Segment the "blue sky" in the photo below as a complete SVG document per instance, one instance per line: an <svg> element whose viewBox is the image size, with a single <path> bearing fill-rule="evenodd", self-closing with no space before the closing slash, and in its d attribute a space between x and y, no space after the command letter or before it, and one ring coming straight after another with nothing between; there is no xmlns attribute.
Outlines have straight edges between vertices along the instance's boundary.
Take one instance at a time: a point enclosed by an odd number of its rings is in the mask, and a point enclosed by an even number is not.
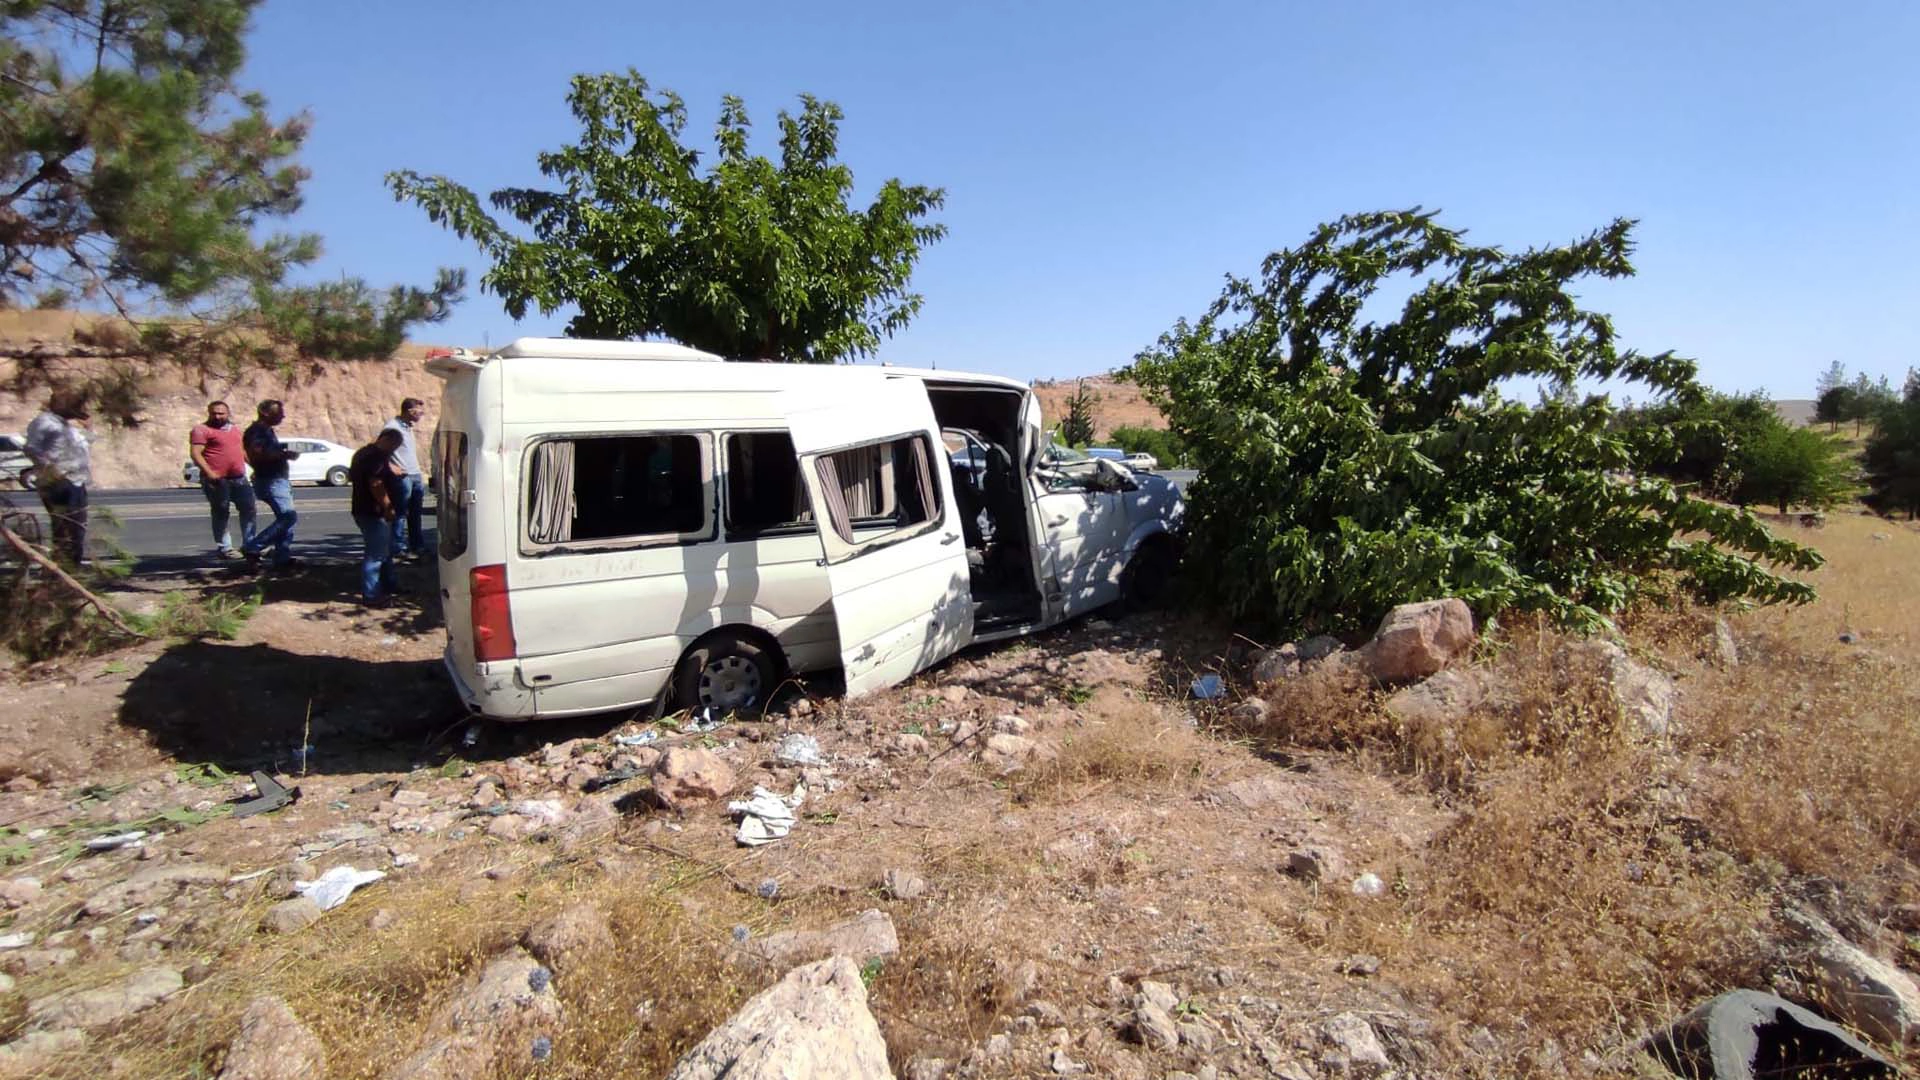
<svg viewBox="0 0 1920 1080"><path fill-rule="evenodd" d="M316 123L303 159L314 173L297 227L323 234L328 254L314 274L424 283L438 264L486 268L475 250L387 194L381 177L395 167L448 175L480 192L539 181L533 157L578 135L563 98L572 73L633 69L686 98L703 149L722 93L742 95L772 151L775 113L807 91L843 105L842 149L864 193L889 176L946 187L948 238L925 253L914 283L927 299L921 318L881 350L887 360L1040 378L1095 373L1123 365L1178 317L1202 311L1222 281L1343 212L1424 204L1480 241L1516 247L1567 240L1618 216L1638 217L1638 278L1586 288L1588 302L1613 313L1627 344L1695 356L1709 384L1803 398L1830 361L1898 382L1919 359L1920 266L1906 252L1920 217L1920 6L1906 3L1136 3L724 3L271 0L258 13L245 80L283 113L306 108ZM560 330L565 314L514 323L477 287L450 321L422 338L473 345Z"/></svg>

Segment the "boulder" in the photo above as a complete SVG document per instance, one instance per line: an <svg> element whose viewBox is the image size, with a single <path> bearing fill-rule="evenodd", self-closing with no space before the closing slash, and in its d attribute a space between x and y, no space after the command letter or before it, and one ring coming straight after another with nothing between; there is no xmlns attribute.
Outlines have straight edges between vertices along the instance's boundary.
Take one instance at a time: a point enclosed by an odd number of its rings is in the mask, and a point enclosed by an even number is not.
<svg viewBox="0 0 1920 1080"><path fill-rule="evenodd" d="M912 901L923 897L929 890L928 883L922 878L904 869L892 868L884 873L882 881L883 888L887 895L893 899L901 901Z"/></svg>
<svg viewBox="0 0 1920 1080"><path fill-rule="evenodd" d="M271 995L261 995L250 1002L242 1016L240 1032L228 1049L225 1064L218 1076L220 1080L298 1080L326 1075L327 1063L324 1045L298 1018L282 999Z"/></svg>
<svg viewBox="0 0 1920 1080"><path fill-rule="evenodd" d="M1395 718L1407 723L1445 729L1457 724L1488 699L1488 688L1481 674L1472 670L1448 669L1396 692L1385 700L1384 707Z"/></svg>
<svg viewBox="0 0 1920 1080"><path fill-rule="evenodd" d="M306 896L300 896L277 903L269 908L262 920L262 928L274 933L286 935L296 933L312 925L322 917L322 911L316 901Z"/></svg>
<svg viewBox="0 0 1920 1080"><path fill-rule="evenodd" d="M1172 1051L1178 1048L1180 1038L1178 1026L1167 1009L1143 993L1137 996L1134 1006L1132 1029L1138 1041L1145 1047L1162 1051Z"/></svg>
<svg viewBox="0 0 1920 1080"><path fill-rule="evenodd" d="M562 1004L553 989L550 971L517 946L494 958L432 1017L422 1047L385 1074L388 1080L457 1080L494 1073L504 1052L532 1060L542 1039L549 1050L562 1018Z"/></svg>
<svg viewBox="0 0 1920 1080"><path fill-rule="evenodd" d="M1716 663L1723 668L1732 669L1739 665L1739 652L1738 645L1730 625L1725 618L1720 618L1715 621L1712 637L1712 656Z"/></svg>
<svg viewBox="0 0 1920 1080"><path fill-rule="evenodd" d="M1677 1076L1711 1077L1715 1080L1756 1080L1773 1077L1797 1076L1896 1077L1893 1065L1842 1028L1769 993L1737 989L1709 1000L1642 1044L1642 1048Z"/></svg>
<svg viewBox="0 0 1920 1080"><path fill-rule="evenodd" d="M1287 644L1275 649L1262 651L1254 655L1251 676L1257 686L1267 687L1300 674L1302 667L1295 645Z"/></svg>
<svg viewBox="0 0 1920 1080"><path fill-rule="evenodd" d="M896 955L900 949L897 933L890 917L879 909L869 909L852 918L822 930L792 930L773 934L753 942L748 947L748 952L774 966L786 966L831 955L850 957L859 964Z"/></svg>
<svg viewBox="0 0 1920 1080"><path fill-rule="evenodd" d="M1330 1048L1328 1054L1322 1058L1322 1065L1332 1072L1342 1071L1363 1076L1381 1074L1391 1068L1391 1062L1373 1027L1356 1013L1342 1012L1321 1023L1321 1035Z"/></svg>
<svg viewBox="0 0 1920 1080"><path fill-rule="evenodd" d="M981 753L981 761L998 773L1004 774L1016 771L1023 766L1034 751L1034 743L1024 736L1000 733L989 736Z"/></svg>
<svg viewBox="0 0 1920 1080"><path fill-rule="evenodd" d="M1289 853L1282 868L1284 873L1308 882L1318 882L1333 881L1345 876L1345 864L1338 852L1327 847L1303 847Z"/></svg>
<svg viewBox="0 0 1920 1080"><path fill-rule="evenodd" d="M611 930L604 916L590 904L578 903L561 910L534 924L522 937L522 944L533 957L557 973L565 975L577 970L583 961L596 954L611 952L615 944Z"/></svg>
<svg viewBox="0 0 1920 1080"><path fill-rule="evenodd" d="M1806 983L1807 992L1814 1002L1830 1015L1877 1040L1892 1045L1920 1045L1920 986L1911 975L1873 956L1848 941L1824 919L1807 911L1787 912L1786 921L1800 938L1800 947L1790 959Z"/></svg>
<svg viewBox="0 0 1920 1080"><path fill-rule="evenodd" d="M28 1033L19 1038L0 1046L0 1076L38 1076L51 1065L52 1059L60 1055L80 1052L88 1042L86 1032L76 1029L63 1029L56 1031L38 1031Z"/></svg>
<svg viewBox="0 0 1920 1080"><path fill-rule="evenodd" d="M653 768L653 784L656 795L666 807L677 810L723 798L734 788L735 778L732 768L715 752L699 748L677 747L664 752Z"/></svg>
<svg viewBox="0 0 1920 1080"><path fill-rule="evenodd" d="M886 1047L876 1022L868 1009L866 991L855 962L844 955L793 969L775 985L748 1000L740 1010L681 1058L667 1080L786 1080L803 1077L815 1080L891 1080Z"/></svg>
<svg viewBox="0 0 1920 1080"><path fill-rule="evenodd" d="M1450 598L1397 606L1387 614L1373 638L1360 651L1360 660L1365 671L1378 682L1390 684L1409 682L1435 674L1469 651L1475 640L1471 611L1462 600Z"/></svg>
<svg viewBox="0 0 1920 1080"><path fill-rule="evenodd" d="M1611 640L1587 639L1563 644L1555 657L1564 679L1574 673L1565 670L1575 666L1596 669L1610 698L1632 730L1648 738L1662 738L1676 731L1672 716L1676 695L1674 683L1664 673L1632 659L1623 647Z"/></svg>
<svg viewBox="0 0 1920 1080"><path fill-rule="evenodd" d="M95 989L69 992L35 1001L28 1008L27 1028L33 1031L55 1031L68 1028L96 1028L116 1023L155 1005L184 986L184 979L176 969L156 966L140 969L119 982Z"/></svg>

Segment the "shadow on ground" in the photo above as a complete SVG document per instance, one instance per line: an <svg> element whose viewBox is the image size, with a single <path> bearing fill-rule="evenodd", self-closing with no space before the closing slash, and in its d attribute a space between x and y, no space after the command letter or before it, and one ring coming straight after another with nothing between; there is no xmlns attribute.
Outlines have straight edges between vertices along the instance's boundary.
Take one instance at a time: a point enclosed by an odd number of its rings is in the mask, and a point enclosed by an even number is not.
<svg viewBox="0 0 1920 1080"><path fill-rule="evenodd" d="M462 724L466 713L448 686L437 660L381 661L294 653L265 644L239 645L194 641L171 646L129 683L118 716L124 726L145 732L155 747L181 761L214 763L227 770L288 769L303 743L315 747L306 764L309 772L403 771L432 757L436 736Z"/></svg>

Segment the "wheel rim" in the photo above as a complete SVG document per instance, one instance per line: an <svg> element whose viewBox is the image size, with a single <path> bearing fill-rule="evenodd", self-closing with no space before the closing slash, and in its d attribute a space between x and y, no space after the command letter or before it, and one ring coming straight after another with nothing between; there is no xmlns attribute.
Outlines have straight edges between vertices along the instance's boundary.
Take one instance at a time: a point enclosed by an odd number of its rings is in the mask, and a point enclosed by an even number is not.
<svg viewBox="0 0 1920 1080"><path fill-rule="evenodd" d="M743 708L757 699L763 682L757 665L740 655L730 655L713 660L702 669L698 685L698 697L701 704L725 711Z"/></svg>

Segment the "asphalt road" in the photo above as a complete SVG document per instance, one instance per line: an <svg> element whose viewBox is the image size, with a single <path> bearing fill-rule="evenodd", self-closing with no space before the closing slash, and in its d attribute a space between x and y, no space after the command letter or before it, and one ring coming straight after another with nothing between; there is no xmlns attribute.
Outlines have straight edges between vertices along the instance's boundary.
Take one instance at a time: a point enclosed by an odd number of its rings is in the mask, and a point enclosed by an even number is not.
<svg viewBox="0 0 1920 1080"><path fill-rule="evenodd" d="M208 506L199 488L97 491L92 493L92 506L105 513L93 514L92 530L96 536L109 537L135 557L135 572L158 573L181 572L215 564ZM349 511L349 489L299 485L293 489L297 514L295 554L304 558L355 557L360 551L360 537ZM1166 470L1158 473L1184 488L1196 474L1190 470ZM38 500L29 492L10 492L17 506L38 507ZM430 537L433 531L433 498L429 492L424 526ZM261 504L258 523L263 527L271 521L271 512ZM237 542L237 519L228 526Z"/></svg>

